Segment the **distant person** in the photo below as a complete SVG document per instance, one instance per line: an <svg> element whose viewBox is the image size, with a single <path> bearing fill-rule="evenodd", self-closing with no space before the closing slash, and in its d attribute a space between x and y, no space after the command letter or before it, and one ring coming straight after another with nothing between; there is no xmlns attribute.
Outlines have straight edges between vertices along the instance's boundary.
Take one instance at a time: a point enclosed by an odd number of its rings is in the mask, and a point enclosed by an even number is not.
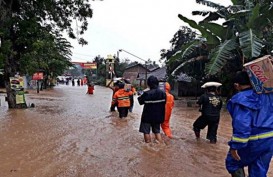
<svg viewBox="0 0 273 177"><path fill-rule="evenodd" d="M134 95L136 95L136 90L134 86L132 84L131 89L132 93L133 93L130 97L131 104L129 110L129 112L132 112L133 111L134 103Z"/></svg>
<svg viewBox="0 0 273 177"><path fill-rule="evenodd" d="M107 87L108 87L113 91L112 94L112 100L114 95L119 89L119 82L121 81L118 81L114 82L113 86L111 86L111 85L113 81L112 79L112 81L108 83ZM117 103L115 104L111 104L110 109L111 112L114 112L116 107L117 107Z"/></svg>
<svg viewBox="0 0 273 177"><path fill-rule="evenodd" d="M88 84L88 80L86 75L83 79L83 84L85 84L83 85Z"/></svg>
<svg viewBox="0 0 273 177"><path fill-rule="evenodd" d="M171 87L169 83L167 81L165 84L166 99L165 112L165 117L164 121L161 125L161 127L163 131L167 137L171 138L173 137L172 134L170 127L170 119L173 107L174 107L174 98L172 94L170 94Z"/></svg>
<svg viewBox="0 0 273 177"><path fill-rule="evenodd" d="M80 79L77 80L77 85L80 86Z"/></svg>
<svg viewBox="0 0 273 177"><path fill-rule="evenodd" d="M257 94L252 88L247 72L243 71L237 73L234 79L234 87L239 92L230 99L227 104L227 108L232 118L232 137L228 144L230 147L226 160L226 168L232 177L245 177L244 167L248 167L248 173L249 177L266 177L270 164L273 152L273 109L272 105L273 101L273 93L267 93Z"/></svg>
<svg viewBox="0 0 273 177"><path fill-rule="evenodd" d="M138 99L140 105L144 105L142 114L141 119L140 127L139 131L144 134L144 139L146 143L150 143L151 141L150 130L152 127L152 131L155 135L156 140L160 143L163 143L162 138L160 134L160 124L164 122L165 113L166 93L158 88L159 83L158 79L154 76L150 76L147 81L147 84L149 88L149 90L145 91L144 92Z"/></svg>
<svg viewBox="0 0 273 177"><path fill-rule="evenodd" d="M72 81L72 86L75 86L75 82L73 78Z"/></svg>
<svg viewBox="0 0 273 177"><path fill-rule="evenodd" d="M88 94L93 94L94 92L94 84L92 82L87 84L88 87L86 88L88 88L87 91Z"/></svg>
<svg viewBox="0 0 273 177"><path fill-rule="evenodd" d="M114 96L113 97L112 105L117 105L118 113L119 111L119 116L120 118L124 118L128 116L128 113L130 105L130 95L132 95L132 93L133 92L124 90L124 83L121 82L117 85L119 86L119 90L115 92Z"/></svg>
<svg viewBox="0 0 273 177"><path fill-rule="evenodd" d="M81 86L83 86L84 81L83 80L82 78L80 81Z"/></svg>
<svg viewBox="0 0 273 177"><path fill-rule="evenodd" d="M217 91L217 87L212 85L209 85L205 87L206 91L203 95L202 94L197 102L197 104L200 106L201 116L194 122L193 127L196 137L198 140L200 137L200 133L201 129L204 129L207 125L208 127L207 131L207 135L206 137L210 142L211 143L215 144L217 141L217 134L218 126L220 118L220 113L222 106L222 100L220 96L219 97L216 91Z"/></svg>

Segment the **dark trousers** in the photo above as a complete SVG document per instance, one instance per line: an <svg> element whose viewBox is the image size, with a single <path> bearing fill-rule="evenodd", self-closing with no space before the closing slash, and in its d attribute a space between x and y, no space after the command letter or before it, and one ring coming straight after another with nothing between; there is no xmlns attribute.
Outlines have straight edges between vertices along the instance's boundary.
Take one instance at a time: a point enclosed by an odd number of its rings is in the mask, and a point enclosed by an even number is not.
<svg viewBox="0 0 273 177"><path fill-rule="evenodd" d="M207 116L201 115L201 116L197 118L197 119L193 124L193 130L197 132L199 132L207 126L208 126L207 135L206 139L216 141L217 139L217 133L219 121L219 116Z"/></svg>
<svg viewBox="0 0 273 177"><path fill-rule="evenodd" d="M130 106L129 111L132 112L134 104L134 96L132 95L129 96L130 100Z"/></svg>
<svg viewBox="0 0 273 177"><path fill-rule="evenodd" d="M117 107L118 109L120 119L121 118L129 116L128 115L129 107Z"/></svg>
<svg viewBox="0 0 273 177"><path fill-rule="evenodd" d="M111 105L110 110L110 111L114 112L112 111L115 111L115 107L117 107L117 103L113 104L115 105Z"/></svg>

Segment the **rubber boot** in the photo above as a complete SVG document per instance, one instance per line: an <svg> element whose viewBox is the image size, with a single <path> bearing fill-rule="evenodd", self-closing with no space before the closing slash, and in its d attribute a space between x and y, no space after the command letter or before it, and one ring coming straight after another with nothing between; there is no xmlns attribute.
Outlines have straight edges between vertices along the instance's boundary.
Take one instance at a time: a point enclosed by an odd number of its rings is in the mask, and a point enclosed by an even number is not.
<svg viewBox="0 0 273 177"><path fill-rule="evenodd" d="M235 172L230 175L233 177L245 177L245 173L243 168L241 168L235 171Z"/></svg>

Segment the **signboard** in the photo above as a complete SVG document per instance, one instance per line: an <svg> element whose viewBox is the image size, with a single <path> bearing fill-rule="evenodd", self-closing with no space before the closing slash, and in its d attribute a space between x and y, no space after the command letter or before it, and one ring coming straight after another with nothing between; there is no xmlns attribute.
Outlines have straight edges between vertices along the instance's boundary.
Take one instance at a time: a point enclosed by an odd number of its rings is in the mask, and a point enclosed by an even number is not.
<svg viewBox="0 0 273 177"><path fill-rule="evenodd" d="M33 74L32 79L35 80L43 80L43 73L41 72L37 72Z"/></svg>
<svg viewBox="0 0 273 177"><path fill-rule="evenodd" d="M75 65L79 65L82 69L97 69L97 63L95 62L91 63L91 62L82 63L84 62L71 62Z"/></svg>
<svg viewBox="0 0 273 177"><path fill-rule="evenodd" d="M97 64L95 63L82 63L80 64L83 69L97 69Z"/></svg>
<svg viewBox="0 0 273 177"><path fill-rule="evenodd" d="M18 91L16 94L16 104L25 104L26 103L25 98L24 91Z"/></svg>
<svg viewBox="0 0 273 177"><path fill-rule="evenodd" d="M10 77L10 81L11 89L15 90L19 90L23 89L23 87L22 84L23 86L22 79L15 77Z"/></svg>

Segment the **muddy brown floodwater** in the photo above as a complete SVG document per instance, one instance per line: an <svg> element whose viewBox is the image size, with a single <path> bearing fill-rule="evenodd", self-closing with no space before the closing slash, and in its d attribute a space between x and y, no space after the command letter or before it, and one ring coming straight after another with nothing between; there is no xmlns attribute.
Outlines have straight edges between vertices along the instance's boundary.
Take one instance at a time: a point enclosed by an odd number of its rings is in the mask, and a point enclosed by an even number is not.
<svg viewBox="0 0 273 177"><path fill-rule="evenodd" d="M36 104L36 108L9 110L3 100L3 95L0 95L1 100L0 115L0 177L229 177L224 164L226 154L228 150L227 144L231 135L231 120L226 110L222 111L217 144L210 144L205 140L206 128L201 135L201 140L197 141L192 130L192 124L199 114L197 107L186 107L185 101L176 99L171 121L171 127L177 139L169 140L165 137L166 145L159 145L154 143L144 144L142 134L138 132L142 107L137 103L136 96L134 111L124 120L119 120L117 112L111 113L109 109L112 93L110 89L104 87L96 86L94 95L86 95L86 87L60 85L52 89L41 91L38 95L34 90L27 94L27 102ZM273 176L272 165L268 176Z"/></svg>

